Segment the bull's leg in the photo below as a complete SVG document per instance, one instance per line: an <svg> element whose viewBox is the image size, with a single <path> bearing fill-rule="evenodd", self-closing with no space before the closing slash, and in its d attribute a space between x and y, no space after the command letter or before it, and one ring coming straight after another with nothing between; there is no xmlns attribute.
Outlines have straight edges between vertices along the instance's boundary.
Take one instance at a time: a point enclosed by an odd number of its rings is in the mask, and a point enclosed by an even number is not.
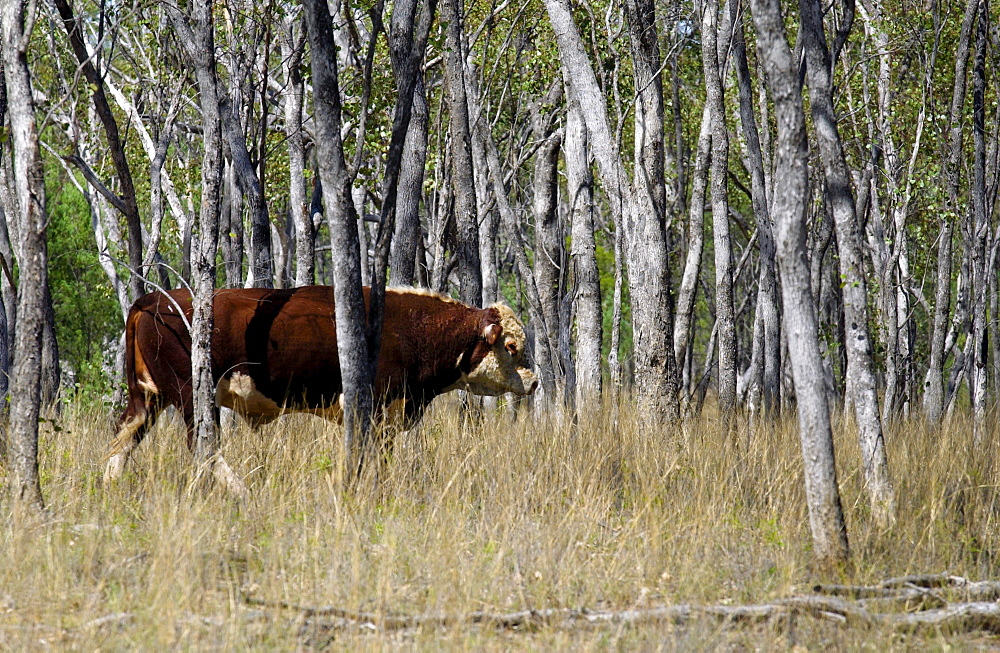
<svg viewBox="0 0 1000 653"><path fill-rule="evenodd" d="M124 413L117 422L118 427L116 436L110 446L104 473L104 483L109 484L115 481L121 476L130 455L153 425L161 409L159 402L155 395L151 396L131 395Z"/></svg>

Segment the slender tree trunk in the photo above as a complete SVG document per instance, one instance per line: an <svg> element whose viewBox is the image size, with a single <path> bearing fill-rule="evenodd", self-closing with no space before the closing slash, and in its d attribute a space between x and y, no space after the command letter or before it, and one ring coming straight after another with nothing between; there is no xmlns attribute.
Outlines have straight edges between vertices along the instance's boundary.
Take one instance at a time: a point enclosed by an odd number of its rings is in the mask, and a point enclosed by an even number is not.
<svg viewBox="0 0 1000 653"><path fill-rule="evenodd" d="M449 115L449 132L451 139L452 186L454 197L454 213L457 232L457 247L459 288L461 300L469 305L480 306L482 295L481 266L478 245L478 220L470 136L470 126L465 77L464 73L463 12L461 0L444 0L442 6L442 20L446 22L445 69Z"/></svg>
<svg viewBox="0 0 1000 653"><path fill-rule="evenodd" d="M162 234L162 226L164 214L163 203L163 170L172 130L171 125L167 124L163 129L158 138L154 155L150 164L150 199L151 231L143 264L143 268L148 276L152 276L152 268L157 261ZM167 289L169 284L163 282L169 279L167 272L162 265L156 265L161 281L160 285Z"/></svg>
<svg viewBox="0 0 1000 653"><path fill-rule="evenodd" d="M704 248L705 230L704 220L706 196L711 162L711 150L712 134L709 108L706 104L703 114L694 165L690 175L692 187L688 213L687 254L677 296L677 309L674 327L674 349L678 367L684 369L690 367L693 355L690 344L691 325ZM683 386L684 404L689 401L689 386L686 382Z"/></svg>
<svg viewBox="0 0 1000 653"><path fill-rule="evenodd" d="M414 91L411 118L404 147L403 160L399 185L397 208L396 233L394 237L391 264L391 280L394 285L414 285L417 281L417 267L425 265L418 253L422 250L422 240L419 209L423 193L424 171L426 163L427 139L429 112L422 72Z"/></svg>
<svg viewBox="0 0 1000 653"><path fill-rule="evenodd" d="M407 54L403 65L397 73L398 93L393 118L392 130L385 168L385 176L383 181L381 213L375 240L373 277L369 299L367 341L369 367L372 381L377 368L382 332L385 292L396 210L402 162L412 109L412 100L417 82L436 5L436 0L427 0L416 24L411 15L408 27L402 26L402 48Z"/></svg>
<svg viewBox="0 0 1000 653"><path fill-rule="evenodd" d="M626 235L624 258L629 262L629 282L632 306L636 392L640 408L652 423L672 423L678 414L676 371L673 352L672 312L670 304L663 210L665 203L663 179L663 132L662 87L659 75L659 63L651 2L629 3L628 11L637 87L644 89L636 106L636 147L638 152L635 187L629 183L616 141L611 132L604 98L565 0L546 0L546 7L556 35L562 63L573 78L571 89L580 103L611 209Z"/></svg>
<svg viewBox="0 0 1000 653"><path fill-rule="evenodd" d="M6 166L0 165L0 221L0 272L0 302L3 306L6 326L3 336L5 341L0 345L7 353L6 365L3 369L5 388L4 394L0 398L0 417L7 416L9 409L9 376L12 371L14 341L16 333L17 315L17 292L13 276L15 257L10 237L9 215L16 221L19 210L15 213L16 206L12 194L7 192L9 176L6 171ZM2 65L0 67L0 115L6 115L6 84L4 80ZM9 161L10 157L3 157ZM5 438L0 437L6 443Z"/></svg>
<svg viewBox="0 0 1000 653"><path fill-rule="evenodd" d="M973 345L969 380L973 417L973 441L978 445L983 443L987 432L986 418L988 346L987 337L989 270L988 263L991 246L986 184L985 101L987 78L986 70L989 8L986 0L980 0L979 15L975 37L976 53L973 74L973 174L971 192L973 208L973 219L972 240L966 246L971 250L973 262L973 290L974 296L972 330Z"/></svg>
<svg viewBox="0 0 1000 653"><path fill-rule="evenodd" d="M951 294L952 245L953 216L960 214L959 196L960 164L963 154L963 123L961 117L966 95L966 73L970 51L971 37L979 0L966 0L964 17L955 51L954 77L952 99L948 121L948 146L945 152L945 163L941 175L947 191L948 211L942 212L938 249L934 315L929 364L925 381L924 408L927 419L931 424L938 424L943 416L944 402L943 372L945 356L945 336L947 331Z"/></svg>
<svg viewBox="0 0 1000 653"><path fill-rule="evenodd" d="M103 127L119 181L121 206L128 228L128 249L129 265L132 270L129 286L132 299L138 298L144 291L142 264L143 262L141 224L132 175L116 120L112 112L105 93L103 77L94 64L94 60L85 43L79 21L75 17L67 0L54 0L68 35L71 47L92 92L94 105Z"/></svg>
<svg viewBox="0 0 1000 653"><path fill-rule="evenodd" d="M281 44L287 87L284 97L285 134L287 141L289 164L289 207L294 227L295 273L294 286L304 286L314 283L315 271L315 252L316 236L309 208L305 182L305 153L303 140L302 117L305 91L301 68L304 45L304 36L300 16L286 16Z"/></svg>
<svg viewBox="0 0 1000 653"><path fill-rule="evenodd" d="M729 147L717 44L719 7L716 0L710 0L704 5L702 21L702 58L707 90L707 100L712 131L712 147L711 184L716 286L716 309L718 325L718 395L720 416L727 424L736 406L736 347L731 244L729 226L727 181Z"/></svg>
<svg viewBox="0 0 1000 653"><path fill-rule="evenodd" d="M429 113L422 69L415 80L409 125L404 145L397 196L395 228L390 261L390 280L395 285L409 286L414 284L417 259L418 243L421 238L419 212L426 161L427 139ZM394 5L390 26L390 53L395 74L399 77L403 72L410 53L408 43L417 4L417 0L405 0Z"/></svg>
<svg viewBox="0 0 1000 653"><path fill-rule="evenodd" d="M504 227L511 242L511 248L517 269L524 284L528 300L528 311L531 323L535 329L545 333L549 332L540 292L537 286L527 255L519 224L508 196L503 177L504 172L501 166L496 144L485 120L478 120L474 125L473 137L480 140L482 149L486 154L492 191L496 200ZM544 372L540 375L542 396L556 397L555 379L549 372L553 367L557 351L550 346L548 337L536 341L540 346L535 353L537 367ZM474 115L481 115L478 80L470 75L467 79L469 87L470 112Z"/></svg>
<svg viewBox="0 0 1000 653"><path fill-rule="evenodd" d="M536 154L534 180L533 210L535 221L534 273L543 312L545 329L535 328L536 342L547 338L549 351L558 352L558 333L560 321L560 286L563 240L558 218L557 169L561 137L556 134L548 137L543 143ZM555 381L556 394L544 398L549 404L558 401L564 381L564 375L557 356L550 358L551 369L547 371Z"/></svg>
<svg viewBox="0 0 1000 653"><path fill-rule="evenodd" d="M602 314L599 272L596 256L593 185L586 128L579 103L571 93L567 93L566 137L563 145L567 183L567 196L572 223L571 252L572 267L575 286L576 342L576 385L575 404L578 412L587 406L596 406L600 397L602 385L601 354L602 330ZM569 76L564 74L567 86L571 83Z"/></svg>
<svg viewBox="0 0 1000 653"><path fill-rule="evenodd" d="M210 469L215 477L238 496L246 496L246 489L239 477L235 475L220 453L215 400L215 388L211 364L211 343L214 323L213 306L219 233L220 191L222 176L222 118L220 114L220 90L216 74L213 8L211 0L194 0L190 20L173 7L168 8L171 20L193 68L197 79L202 117L203 151L201 189L201 208L198 217L198 248L192 258L194 288L191 326L192 406L184 406L185 419L193 429L193 450L196 461Z"/></svg>
<svg viewBox="0 0 1000 653"><path fill-rule="evenodd" d="M500 299L498 271L499 264L497 248L500 223L500 217L495 205L495 201L488 190L490 186L487 155L482 141L473 135L472 143L478 212L481 219L478 231L480 259L483 284L483 305L486 306ZM486 117L473 115L473 124ZM472 75L471 66L467 66L466 75ZM473 126L473 134L477 127Z"/></svg>
<svg viewBox="0 0 1000 653"><path fill-rule="evenodd" d="M11 391L11 409L8 436L9 461L11 474L8 485L15 504L41 511L43 503L38 470L38 424L40 409L43 355L42 347L48 283L47 276L46 212L43 170L39 147L27 53L30 36L25 24L32 25L34 16L22 0L0 4L1 49L6 90L7 110L10 120L10 136L6 142L12 145L19 239L17 257L19 272L17 311L18 321L13 354L12 376L16 380Z"/></svg>
<svg viewBox="0 0 1000 653"><path fill-rule="evenodd" d="M751 198L759 233L760 253L760 269L758 279L757 306L759 326L755 322L753 359L751 365L754 371L751 382L759 386L765 415L774 417L780 407L780 368L781 364L780 321L778 308L773 227L769 209L763 150L753 106L753 92L746 51L742 13L738 11L739 0L730 0L729 4L733 27L733 57L739 91L740 119L746 144L746 165L751 175ZM769 129L765 121L764 128Z"/></svg>
<svg viewBox="0 0 1000 653"><path fill-rule="evenodd" d="M799 417L807 499L815 555L821 565L833 567L845 563L849 555L847 533L837 483L830 419L823 385L822 362L819 354L817 329L806 255L806 204L808 196L808 155L805 122L797 64L789 48L779 2L775 0L752 0L753 17L758 35L758 53L768 74L767 81L775 106L777 141L775 148L775 187L772 206L776 229L776 250L781 277L785 324Z"/></svg>
<svg viewBox="0 0 1000 653"><path fill-rule="evenodd" d="M312 69L317 153L325 208L330 213L329 220L333 255L336 332L343 388L344 422L344 439L348 478L353 478L358 472L369 443L373 375L370 367L366 328L366 309L362 292L360 247L357 230L357 217L354 209L341 136L341 110L336 47L333 41L332 21L325 0L308 0L304 3L307 31L312 54Z"/></svg>
<svg viewBox="0 0 1000 653"><path fill-rule="evenodd" d="M892 521L894 512L894 494L888 472L888 465L880 418L867 311L867 281L864 273L858 221L849 172L837 128L833 99L832 59L828 50L822 20L822 10L817 0L800 0L801 38L806 52L810 105L825 176L828 196L833 210L839 255L838 259L843 300L847 362L846 387L854 407L869 499L877 521L884 524Z"/></svg>
<svg viewBox="0 0 1000 653"><path fill-rule="evenodd" d="M236 185L244 197L250 215L251 225L249 244L249 285L254 287L273 288L274 273L272 260L271 227L267 206L263 193L261 182L252 163L246 145L246 137L234 110L233 104L228 97L221 96L218 111L222 125L225 149L228 154ZM240 218L239 214L233 212L231 219Z"/></svg>

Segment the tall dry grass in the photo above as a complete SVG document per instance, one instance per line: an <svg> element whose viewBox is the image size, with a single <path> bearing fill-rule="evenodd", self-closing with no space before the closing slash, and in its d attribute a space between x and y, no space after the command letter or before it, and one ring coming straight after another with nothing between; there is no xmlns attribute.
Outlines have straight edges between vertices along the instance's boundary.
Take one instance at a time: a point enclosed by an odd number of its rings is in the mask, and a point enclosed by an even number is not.
<svg viewBox="0 0 1000 653"><path fill-rule="evenodd" d="M724 434L711 414L686 425L641 426L632 410L606 405L575 422L561 415L507 410L472 419L454 400L441 399L417 430L399 436L378 492L366 484L352 494L341 489L339 428L311 417L291 416L253 432L242 424L224 433L224 456L246 479L253 496L242 506L218 491L198 485L178 420L163 419L137 452L123 481L109 489L100 483L110 415L66 406L61 417L43 426L41 453L43 489L49 512L43 520L16 525L4 503L0 553L0 649L283 649L332 645L339 648L566 649L830 646L892 648L927 644L930 636L850 629L808 619L766 626L723 626L707 621L689 625L506 632L487 627L424 628L396 633L311 630L295 612L247 606L244 596L392 615L461 614L477 610L500 612L553 607L624 608L677 604L758 603L804 591L818 579L810 565L810 542L795 421L790 419L749 432L745 426ZM867 583L902 574L946 571L975 578L994 577L999 547L995 431L989 445L974 449L969 426L960 418L939 432L910 420L888 432L888 454L898 499L898 521L882 531L870 520L853 430L836 427L838 464L854 562L841 582Z"/></svg>

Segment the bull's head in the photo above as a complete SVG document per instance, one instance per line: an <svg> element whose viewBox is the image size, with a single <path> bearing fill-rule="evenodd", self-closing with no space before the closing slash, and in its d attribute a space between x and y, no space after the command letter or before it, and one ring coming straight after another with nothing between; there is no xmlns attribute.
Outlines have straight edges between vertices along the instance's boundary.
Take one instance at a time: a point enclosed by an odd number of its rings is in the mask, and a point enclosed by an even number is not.
<svg viewBox="0 0 1000 653"><path fill-rule="evenodd" d="M485 355L475 357L471 369L463 374L458 386L474 394L495 396L509 392L520 395L532 394L538 386L538 377L532 369L524 327L511 308L503 304L497 303L484 310L481 332L482 341L481 350Z"/></svg>

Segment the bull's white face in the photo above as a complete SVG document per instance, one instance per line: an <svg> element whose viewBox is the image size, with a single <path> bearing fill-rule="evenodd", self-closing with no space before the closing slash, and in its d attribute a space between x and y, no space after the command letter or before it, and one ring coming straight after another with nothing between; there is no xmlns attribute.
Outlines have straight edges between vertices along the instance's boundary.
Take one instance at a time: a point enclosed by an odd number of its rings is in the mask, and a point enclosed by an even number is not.
<svg viewBox="0 0 1000 653"><path fill-rule="evenodd" d="M490 307L498 312L500 316L499 325L493 324L486 326L483 335L490 349L483 359L468 373L463 375L455 387L480 395L498 396L508 392L520 395L532 394L538 386L538 377L531 368L531 363L527 348L527 339L520 321L509 306L497 303Z"/></svg>

